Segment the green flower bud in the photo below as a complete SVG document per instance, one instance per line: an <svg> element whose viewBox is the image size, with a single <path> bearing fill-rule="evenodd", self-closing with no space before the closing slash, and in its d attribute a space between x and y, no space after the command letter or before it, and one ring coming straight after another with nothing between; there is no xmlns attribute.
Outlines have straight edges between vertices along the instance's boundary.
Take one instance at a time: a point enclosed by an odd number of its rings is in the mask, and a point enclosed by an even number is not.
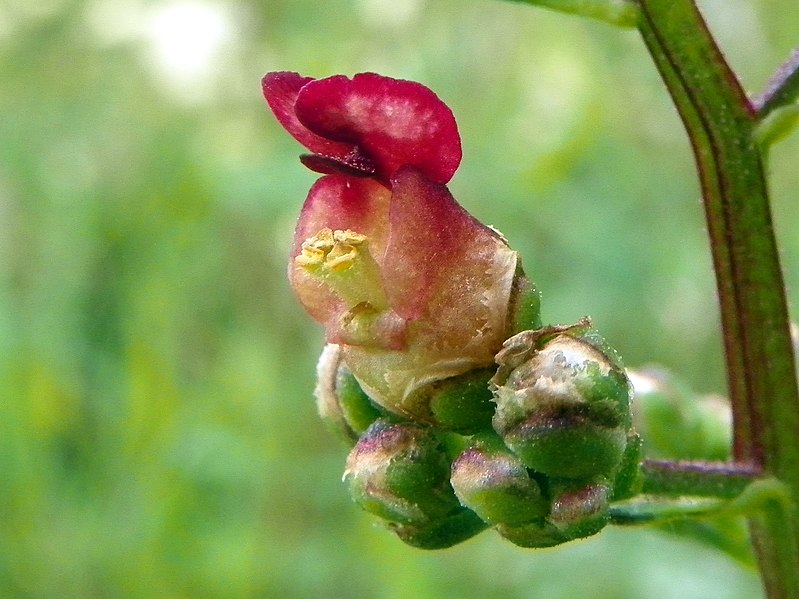
<svg viewBox="0 0 799 599"><path fill-rule="evenodd" d="M607 482L601 480L580 486L565 482L555 482L552 487L553 497L549 520L568 540L590 536L599 532L609 521L609 508L610 486Z"/></svg>
<svg viewBox="0 0 799 599"><path fill-rule="evenodd" d="M631 424L630 408L631 386L617 357L590 328L590 322L586 320L572 326L553 326L520 333L507 340L497 355L498 370L491 383L498 404L492 424L505 443L531 470L558 478L589 479L599 475L612 475L621 462Z"/></svg>
<svg viewBox="0 0 799 599"><path fill-rule="evenodd" d="M417 396L428 404L433 421L438 428L467 435L490 429L495 407L488 383L495 371L493 368L475 370L464 374L433 382L417 391Z"/></svg>
<svg viewBox="0 0 799 599"><path fill-rule="evenodd" d="M461 508L451 514L424 524L404 524L390 523L389 528L393 530L402 541L411 546L422 549L430 550L447 548L467 540L487 528L487 524L468 508Z"/></svg>
<svg viewBox="0 0 799 599"><path fill-rule="evenodd" d="M456 495L462 504L477 513L482 519L491 524L519 525L545 516L549 510L548 501L544 498L537 482L531 478L524 464L497 439L495 443L481 441L477 442L459 455L452 465L451 483Z"/></svg>
<svg viewBox="0 0 799 599"><path fill-rule="evenodd" d="M544 519L540 519L532 522L516 526L501 524L496 526L497 532L503 537L518 546L526 548L544 548L556 546L573 539L567 537L554 525Z"/></svg>
<svg viewBox="0 0 799 599"><path fill-rule="evenodd" d="M349 485L352 498L364 509L386 520L397 523L417 526L426 526L453 514L461 508L449 483L450 461L440 441L431 430L409 423L397 423L384 419L378 419L365 432L348 456L344 478Z"/></svg>
<svg viewBox="0 0 799 599"><path fill-rule="evenodd" d="M577 485L562 480L553 482L551 488L553 495L549 516L520 525L502 524L495 527L499 534L516 545L527 548L542 548L555 546L573 540L593 535L600 531L609 521L609 499L610 487L602 481L594 482L584 485Z"/></svg>
<svg viewBox="0 0 799 599"><path fill-rule="evenodd" d="M340 346L328 343L323 350L317 366L317 385L315 391L318 412L327 425L350 445L354 444L362 433L378 418L385 415L385 411L371 401L343 361Z"/></svg>

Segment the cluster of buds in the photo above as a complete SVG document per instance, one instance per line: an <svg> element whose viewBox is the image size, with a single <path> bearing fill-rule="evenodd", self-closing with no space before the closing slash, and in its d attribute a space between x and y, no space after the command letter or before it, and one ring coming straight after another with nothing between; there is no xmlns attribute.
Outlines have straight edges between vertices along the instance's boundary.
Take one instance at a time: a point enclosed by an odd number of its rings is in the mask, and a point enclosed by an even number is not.
<svg viewBox="0 0 799 599"><path fill-rule="evenodd" d="M364 392L344 360L340 345L327 345L319 362L319 380L316 392L320 415L352 445L344 476L354 500L366 510L384 519L405 542L425 549L447 547L491 526L511 542L524 547L547 547L594 534L609 522L609 501L626 498L636 493L640 440L631 428L630 403L631 387L615 355L585 322L566 327L544 327L510 336L496 356L498 366L490 380L485 379L485 369L441 381L427 390L432 405L443 401L459 406L461 417L456 427L405 418L399 411L383 408ZM485 418L486 404L492 416Z"/></svg>
<svg viewBox="0 0 799 599"><path fill-rule="evenodd" d="M587 320L571 326L541 326L539 293L524 273L520 259L499 233L476 220L455 201L446 186L461 160L460 139L452 112L432 91L418 84L370 74L314 80L291 72L269 73L262 82L266 100L281 124L312 153L300 158L306 166L325 175L313 185L298 219L289 266L291 286L310 315L325 327L327 343L319 363L317 397L320 415L351 445L344 476L355 502L387 523L405 543L424 548L449 547L490 526L514 543L527 547L549 546L597 533L608 521L608 503L634 492L640 443L632 428L630 413L631 386L615 353L593 332Z"/></svg>

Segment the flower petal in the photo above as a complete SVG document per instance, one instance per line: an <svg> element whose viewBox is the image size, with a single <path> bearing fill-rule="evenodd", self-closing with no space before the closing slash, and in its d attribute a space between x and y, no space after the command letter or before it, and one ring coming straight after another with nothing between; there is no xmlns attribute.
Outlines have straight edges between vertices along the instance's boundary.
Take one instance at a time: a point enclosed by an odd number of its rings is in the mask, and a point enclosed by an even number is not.
<svg viewBox="0 0 799 599"><path fill-rule="evenodd" d="M370 159L375 165L378 177L387 182L402 165L415 166L431 180L445 184L453 175L461 160L461 145L456 123L451 111L430 89L418 83L385 77L372 73L362 73L351 79L344 76L336 76L309 82L302 87L296 100L295 110L300 122L319 136L338 142L343 146L354 143L360 151L359 160ZM345 159L340 148L337 155ZM321 153L302 140L313 151ZM335 156L328 150L326 155Z"/></svg>
<svg viewBox="0 0 799 599"><path fill-rule="evenodd" d="M294 109L297 97L304 86L315 79L304 77L295 72L285 72L270 72L262 78L262 90L266 101L280 123L294 138L311 151L322 156L337 158L344 157L355 150L355 144L330 140L311 131L298 119Z"/></svg>
<svg viewBox="0 0 799 599"><path fill-rule="evenodd" d="M295 230L292 251L292 259L299 254L302 242L324 228L344 230L349 229L368 236L370 251L377 262L382 264L389 226L389 205L391 194L389 190L372 179L348 177L340 174L333 174L319 179L312 187L303 205Z"/></svg>
<svg viewBox="0 0 799 599"><path fill-rule="evenodd" d="M388 242L383 272L390 302L397 312L409 320L442 313L440 303L430 304L434 296L453 295L450 308L460 311L480 302L480 290L495 288L499 284L509 283L508 276L498 276L495 266L498 256L515 255L506 245L498 234L478 221L459 205L445 186L430 181L415 169L408 167L399 171L392 181L393 193L389 217L391 233ZM502 291L509 294L510 286ZM514 266L509 274L512 279ZM499 262L504 265L504 258Z"/></svg>

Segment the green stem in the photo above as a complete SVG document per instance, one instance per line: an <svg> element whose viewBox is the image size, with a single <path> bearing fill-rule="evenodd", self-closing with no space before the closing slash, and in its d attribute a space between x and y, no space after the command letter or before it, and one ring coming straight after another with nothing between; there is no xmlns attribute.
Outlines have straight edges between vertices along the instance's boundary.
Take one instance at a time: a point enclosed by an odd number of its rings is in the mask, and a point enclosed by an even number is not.
<svg viewBox="0 0 799 599"><path fill-rule="evenodd" d="M761 119L776 109L794 103L799 95L799 49L796 49L775 74L766 86L766 91L751 101Z"/></svg>
<svg viewBox="0 0 799 599"><path fill-rule="evenodd" d="M740 500L751 486L760 481L761 472L747 465L740 466L735 464L692 462L676 462L653 460L645 460L640 469L642 484L641 493L629 499L611 504L610 514L612 523L622 525L655 523L694 516L705 516L719 513ZM761 507L757 504L754 509Z"/></svg>
<svg viewBox="0 0 799 599"><path fill-rule="evenodd" d="M748 465L741 465L725 463L681 462L674 462L654 460L646 460L641 467L643 482L642 493L647 494L669 496L695 496L731 499L740 496L749 485L763 475L761 471Z"/></svg>
<svg viewBox="0 0 799 599"><path fill-rule="evenodd" d="M692 0L638 0L642 11L638 27L682 117L693 147L699 173L719 294L729 390L734 416L734 456L738 463L750 463L782 482L795 497L799 495L799 403L782 275L773 230L762 160L753 134L758 117L722 56ZM753 538L768 597L799 597L799 513L795 500L788 509L771 509L750 520Z"/></svg>
<svg viewBox="0 0 799 599"><path fill-rule="evenodd" d="M676 520L717 515L724 509L726 502L722 499L710 497L667 497L642 495L631 499L611 504L609 510L611 524L621 526L661 524Z"/></svg>
<svg viewBox="0 0 799 599"><path fill-rule="evenodd" d="M512 0L522 2L599 20L622 27L633 27L637 24L638 8L634 0Z"/></svg>
<svg viewBox="0 0 799 599"><path fill-rule="evenodd" d="M790 494L784 484L771 477L761 478L746 470L739 471L735 466L723 465L709 468L705 465L694 464L687 468L680 464L671 464L667 472L659 472L654 477L654 485L642 494L629 499L612 503L610 507L611 522L620 525L660 523L697 516L743 515L753 518L770 518L773 513L783 517L791 508Z"/></svg>

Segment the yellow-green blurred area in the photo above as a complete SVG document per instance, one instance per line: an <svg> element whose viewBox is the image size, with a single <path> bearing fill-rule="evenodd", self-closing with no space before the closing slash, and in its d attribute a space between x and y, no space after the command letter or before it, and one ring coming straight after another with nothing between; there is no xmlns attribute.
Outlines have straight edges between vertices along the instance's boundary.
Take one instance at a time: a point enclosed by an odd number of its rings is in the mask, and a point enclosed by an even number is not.
<svg viewBox="0 0 799 599"><path fill-rule="evenodd" d="M473 214L504 232L543 292L544 322L564 324L587 314L630 365L661 363L701 392L724 392L714 285L689 144L637 33L521 4L484 0L270 0L262 1L2 0L0 7L0 596L12 598L476 598L749 598L761 596L757 576L715 550L657 531L610 529L593 538L544 552L518 549L489 532L453 549L428 553L405 546L352 503L340 480L346 451L318 420L311 391L323 334L294 300L285 278L289 239L300 206L315 176L296 161L301 148L276 124L261 97L259 79L268 70L296 70L315 77L369 70L425 83L450 104L459 122L466 157L450 189ZM701 4L746 89L757 93L799 37L794 0L707 0ZM798 141L796 135L771 149L775 220L793 304L799 287Z"/></svg>

